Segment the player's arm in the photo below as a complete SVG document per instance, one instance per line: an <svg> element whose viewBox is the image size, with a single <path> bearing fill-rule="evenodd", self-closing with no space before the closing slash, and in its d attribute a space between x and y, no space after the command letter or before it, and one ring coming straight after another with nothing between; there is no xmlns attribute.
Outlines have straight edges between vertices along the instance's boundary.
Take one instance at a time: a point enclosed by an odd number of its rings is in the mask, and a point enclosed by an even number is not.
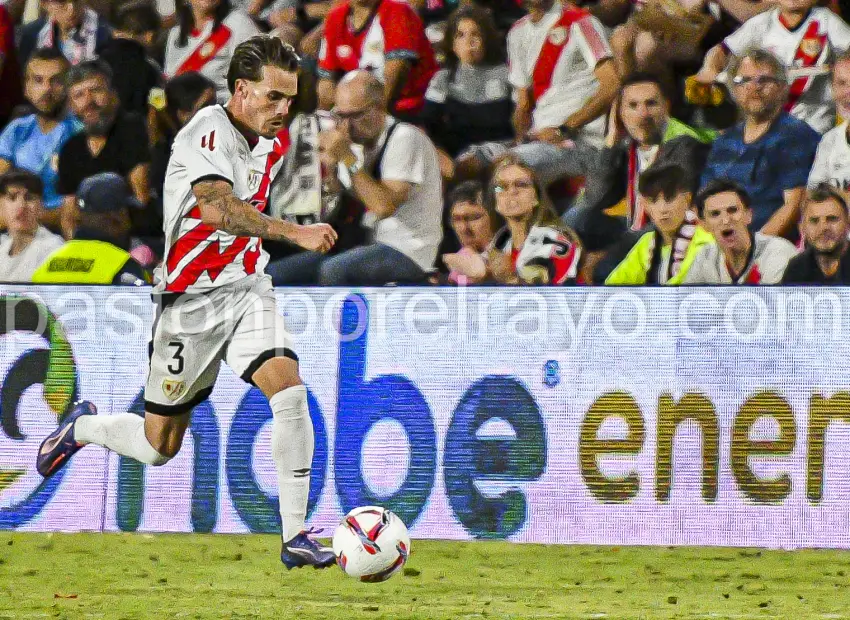
<svg viewBox="0 0 850 620"><path fill-rule="evenodd" d="M532 113L534 104L532 92L531 88L517 88L514 90L516 102L515 109L512 118L512 122L517 143L524 142L532 123Z"/></svg>
<svg viewBox="0 0 850 620"><path fill-rule="evenodd" d="M312 251L326 252L334 245L337 235L333 228L326 224L302 226L267 216L258 211L256 207L236 197L229 182L221 178L200 180L193 185L193 191L204 223L236 236L254 236L272 240L286 240Z"/></svg>

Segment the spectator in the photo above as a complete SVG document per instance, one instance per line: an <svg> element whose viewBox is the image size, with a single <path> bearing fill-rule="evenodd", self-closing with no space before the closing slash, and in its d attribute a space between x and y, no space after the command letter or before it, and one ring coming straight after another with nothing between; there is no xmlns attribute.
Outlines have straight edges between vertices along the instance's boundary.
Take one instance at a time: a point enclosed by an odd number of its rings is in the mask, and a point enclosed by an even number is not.
<svg viewBox="0 0 850 620"><path fill-rule="evenodd" d="M699 225L691 207L693 193L688 172L680 166L672 164L651 166L640 178L638 189L655 230L644 233L624 259L607 277L605 284L622 285L662 284L675 285L683 282L696 257L705 245L714 243L712 236Z"/></svg>
<svg viewBox="0 0 850 620"><path fill-rule="evenodd" d="M272 27L286 36L286 40L292 44L297 44L307 35L321 29L321 25L335 2L331 0L278 0L269 7L263 11L269 0L252 0L249 5L248 11L251 15L265 18ZM321 32L317 37L321 40Z"/></svg>
<svg viewBox="0 0 850 620"><path fill-rule="evenodd" d="M586 196L586 208L568 211L565 218L578 232L588 249L595 250L609 246L618 240L626 229L636 232L644 230L648 224L648 217L637 191L639 176L656 161L680 164L691 176L696 190L715 132L695 129L670 116L670 102L658 77L648 73L636 73L624 79L617 99L612 106L605 144L598 163L587 181Z"/></svg>
<svg viewBox="0 0 850 620"><path fill-rule="evenodd" d="M57 231L60 229L60 209L63 197L57 191L59 150L79 129L79 125L72 117L65 114L66 91L65 86L65 75L69 62L58 50L47 48L35 51L27 64L25 73L27 98L34 108L36 113L13 120L0 135L0 175L13 167L27 170L39 176L44 188L43 198L45 209L41 216L42 223Z"/></svg>
<svg viewBox="0 0 850 620"><path fill-rule="evenodd" d="M787 80L784 66L769 52L754 50L737 59L729 70L733 80L733 94L744 120L728 130L714 142L702 179L702 187L717 179L726 179L738 183L753 199L753 229L768 235L783 236L792 240L796 239L799 208L820 137L810 126L785 112L781 109L787 98Z"/></svg>
<svg viewBox="0 0 850 620"><path fill-rule="evenodd" d="M7 234L0 236L0 282L30 282L34 272L49 254L63 244L62 238L53 234L39 224L39 218L42 207L42 182L37 176L29 172L20 170L12 170L0 176L0 212L7 226Z"/></svg>
<svg viewBox="0 0 850 620"><path fill-rule="evenodd" d="M123 178L113 173L104 173L85 179L79 187L78 206L81 214L79 227L75 231L73 239L68 241L48 256L33 276L33 282L39 284L128 284L139 285L151 282L149 276L129 254L131 223L129 209L139 209L142 205L136 201Z"/></svg>
<svg viewBox="0 0 850 620"><path fill-rule="evenodd" d="M111 28L94 10L86 7L83 0L43 0L46 17L26 25L22 30L19 45L21 62L25 64L36 49L51 48L61 51L72 65L94 59L111 36Z"/></svg>
<svg viewBox="0 0 850 620"><path fill-rule="evenodd" d="M319 283L326 285L379 285L391 282L423 282L434 263L442 234L442 184L436 150L425 134L417 128L386 115L383 85L369 72L357 71L346 76L337 87L335 112L337 127L326 134L328 156L343 166L351 192L365 205L367 225L374 228L374 243L349 250L325 260L319 269ZM354 152L358 147L362 147L364 157L357 157Z"/></svg>
<svg viewBox="0 0 850 620"><path fill-rule="evenodd" d="M804 203L802 211L801 233L806 242L806 248L804 252L789 261L782 280L782 284L850 284L850 262L847 258L848 240L850 233L850 220L847 203L843 195L825 182L810 191Z"/></svg>
<svg viewBox="0 0 850 620"><path fill-rule="evenodd" d="M64 197L62 229L67 239L73 234L76 200L74 196L83 180L100 172L114 172L127 179L137 200L146 205L149 198L149 154L147 130L141 117L120 111L117 96L111 85L111 70L102 61L87 61L69 70L67 79L70 108L83 124L84 130L67 141L60 151L58 166L59 178L57 189Z"/></svg>
<svg viewBox="0 0 850 620"><path fill-rule="evenodd" d="M113 81L112 85L118 95L123 111L145 114L147 110L148 95L151 89L162 84L162 70L148 54L160 27L161 20L154 7L146 0L137 0L132 3L124 5L117 11L114 26L113 39L104 46L98 57L112 69Z"/></svg>
<svg viewBox="0 0 850 620"><path fill-rule="evenodd" d="M22 89L20 72L15 45L15 30L13 20L6 6L0 5L0 94L0 128L4 127L10 118L14 107L22 102Z"/></svg>
<svg viewBox="0 0 850 620"><path fill-rule="evenodd" d="M564 177L579 177L591 174L604 138L605 116L618 90L619 79L603 26L588 11L551 0L527 0L526 5L530 14L511 29L507 39L509 74L516 103L513 120L516 147L512 150L534 169L544 186ZM495 161L508 150L502 144L487 143L474 151L480 165L468 158L463 160L463 168L479 173L486 169L481 163Z"/></svg>
<svg viewBox="0 0 850 620"><path fill-rule="evenodd" d="M814 163L808 178L808 187L814 187L824 182L828 182L844 192L850 191L850 139L847 134L850 129L849 120L844 120L841 124L827 132L819 143ZM832 90L837 108L843 110L845 114L850 110L850 53L845 53L834 62L832 73Z"/></svg>
<svg viewBox="0 0 850 620"><path fill-rule="evenodd" d="M229 0L178 0L177 5L178 24L172 28L168 35L165 56L165 74L169 78L188 72L199 72L216 84L217 101L223 105L230 97L227 75L230 59L236 46L255 35L260 34L260 30L248 14L238 9L233 9Z"/></svg>
<svg viewBox="0 0 850 620"><path fill-rule="evenodd" d="M158 108L154 116L154 122L151 128L153 146L151 152L150 181L151 195L160 217L162 213L162 194L168 162L174 137L194 116L199 110L216 103L215 83L197 72L187 72L170 79L165 85L161 101L157 103Z"/></svg>
<svg viewBox="0 0 850 620"><path fill-rule="evenodd" d="M737 185L728 181L714 181L701 191L695 201L703 226L715 237L716 244L706 245L697 256L684 280L684 284L779 284L788 262L797 254L796 247L785 239L751 232L749 228L753 215L750 205L750 197Z"/></svg>
<svg viewBox="0 0 850 620"><path fill-rule="evenodd" d="M342 0L329 12L326 20L319 61L319 81L318 85L319 107L327 111L334 104L336 84L345 73L358 69L370 69L383 84L385 105L392 115L401 120L408 121L416 119L423 106L426 89L437 68L431 44L426 37L422 21L410 6L402 0Z"/></svg>
<svg viewBox="0 0 850 620"><path fill-rule="evenodd" d="M830 91L826 67L833 57L850 49L850 27L837 15L827 8L816 6L818 0L777 0L777 6L748 20L735 32L709 51L696 78L703 84L712 84L726 66L731 56L740 57L747 56L746 52L756 48L768 50L778 58L778 62L787 70L821 68L823 74L794 76L784 105L786 110L799 119L807 122L819 133L824 133L835 126L835 107Z"/></svg>
<svg viewBox="0 0 850 620"><path fill-rule="evenodd" d="M468 181L459 185L448 196L450 224L462 248L457 253L443 254L443 262L452 260L457 256L477 256L485 257L496 233L503 224L501 217L494 211L489 211L485 204L483 187L478 181ZM457 271L450 271L448 282L455 283L470 280Z"/></svg>
<svg viewBox="0 0 850 620"><path fill-rule="evenodd" d="M471 145L488 142L510 142L513 136L511 117L513 110L510 85L501 42L492 17L485 9L472 5L460 9L451 15L443 43L445 50L445 67L434 75L426 93L422 120L429 135L440 149L450 158L454 158Z"/></svg>
<svg viewBox="0 0 850 620"><path fill-rule="evenodd" d="M583 256L582 248L577 236L560 222L542 185L531 168L515 155L508 155L497 164L490 185L490 192L494 202L492 210L505 219L506 226L496 234L486 258L476 254L446 255L446 265L474 282L489 281L510 284L545 284L560 285L581 283L580 270Z"/></svg>

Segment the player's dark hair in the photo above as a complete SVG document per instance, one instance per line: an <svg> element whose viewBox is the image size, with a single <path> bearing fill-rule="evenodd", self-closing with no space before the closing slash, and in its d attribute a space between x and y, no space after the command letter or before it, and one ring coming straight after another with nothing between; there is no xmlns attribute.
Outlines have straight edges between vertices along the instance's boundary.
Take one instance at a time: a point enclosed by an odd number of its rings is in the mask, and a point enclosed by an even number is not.
<svg viewBox="0 0 850 620"><path fill-rule="evenodd" d="M651 165L641 176L638 185L638 190L641 195L653 201L661 197L668 201L681 194L693 191L691 178L687 171L681 166L672 164Z"/></svg>
<svg viewBox="0 0 850 620"><path fill-rule="evenodd" d="M178 33L177 44L178 47L185 47L188 43L188 38L191 31L195 28L194 17L191 7L188 0L177 0L176 5L176 10L179 29ZM223 21L230 13L232 9L230 0L220 0L215 10L213 25L213 30L219 27Z"/></svg>
<svg viewBox="0 0 850 620"><path fill-rule="evenodd" d="M481 35L484 51L484 55L481 64L485 66L496 66L504 63L504 47L492 14L486 9L477 5L468 5L458 9L451 14L448 20L442 46L445 59L444 64L453 74L459 62L453 48L460 21L466 19L475 23Z"/></svg>
<svg viewBox="0 0 850 620"><path fill-rule="evenodd" d="M297 72L300 64L300 58L292 46L285 43L276 37L267 35L256 35L237 46L231 59L227 75L227 84L231 94L235 92L235 84L238 79L243 79L254 82L262 80L262 71L264 66L274 66L290 72Z"/></svg>
<svg viewBox="0 0 850 620"><path fill-rule="evenodd" d="M66 67L70 64L68 60L65 56L58 48L46 47L35 50L29 57L27 64L35 60L46 61L53 61L62 62Z"/></svg>
<svg viewBox="0 0 850 620"><path fill-rule="evenodd" d="M850 215L847 202L842 193L830 184L825 182L821 182L807 192L806 198L803 205L803 211L809 203L824 203L830 201L834 201L842 207L843 212L846 216Z"/></svg>
<svg viewBox="0 0 850 620"><path fill-rule="evenodd" d="M215 84L206 77L196 72L187 72L169 79L165 86L166 106L169 113L176 122L177 111L188 112L192 110L202 94L208 90L215 90Z"/></svg>
<svg viewBox="0 0 850 620"><path fill-rule="evenodd" d="M69 88L74 85L96 76L102 76L111 89L112 86L113 73L108 64L98 59L83 61L80 64L70 67L66 74L66 86Z"/></svg>
<svg viewBox="0 0 850 620"><path fill-rule="evenodd" d="M161 27L161 18L152 3L147 0L138 0L124 5L119 8L113 21L114 26L116 30L129 33L135 36L143 35L149 32L158 32Z"/></svg>
<svg viewBox="0 0 850 620"><path fill-rule="evenodd" d="M13 168L0 176L0 195L6 195L10 187L22 187L27 191L40 197L43 197L43 183L39 176L25 170Z"/></svg>
<svg viewBox="0 0 850 620"><path fill-rule="evenodd" d="M694 200L694 204L700 217L703 215L706 201L713 196L718 194L730 192L736 194L746 209L751 208L751 198L746 190L738 184L730 180L724 179L718 179L708 183L697 195Z"/></svg>

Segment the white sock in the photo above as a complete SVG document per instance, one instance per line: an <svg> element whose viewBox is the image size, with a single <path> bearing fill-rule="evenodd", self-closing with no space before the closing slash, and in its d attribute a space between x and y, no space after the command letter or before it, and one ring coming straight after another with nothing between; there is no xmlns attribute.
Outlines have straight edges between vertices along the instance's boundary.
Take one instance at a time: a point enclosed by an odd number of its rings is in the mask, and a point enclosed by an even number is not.
<svg viewBox="0 0 850 620"><path fill-rule="evenodd" d="M310 482L310 472L314 448L314 433L307 402L307 392L304 384L285 389L270 398L270 404L274 417L271 444L271 453L277 470L279 491L279 498L283 540L287 542L304 530L305 524Z"/></svg>
<svg viewBox="0 0 850 620"><path fill-rule="evenodd" d="M153 465L162 465L168 462L170 458L162 455L152 447L145 435L143 417L130 413L122 413L115 415L85 415L78 418L74 425L74 436L76 441L85 444L91 443L105 447L121 455L129 457L146 464Z"/></svg>

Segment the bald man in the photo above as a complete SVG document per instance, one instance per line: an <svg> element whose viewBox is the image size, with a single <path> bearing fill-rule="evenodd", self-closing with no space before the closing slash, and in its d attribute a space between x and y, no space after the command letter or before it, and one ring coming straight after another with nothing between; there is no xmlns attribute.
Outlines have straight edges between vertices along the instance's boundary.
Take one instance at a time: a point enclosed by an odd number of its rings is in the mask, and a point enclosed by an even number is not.
<svg viewBox="0 0 850 620"><path fill-rule="evenodd" d="M373 243L322 260L318 272L319 283L327 286L367 285L377 286L389 283L415 283L425 281L427 273L433 266L442 236L442 183L436 149L428 137L417 127L393 118L386 111L383 85L367 71L357 70L346 75L336 88L334 113L335 127L321 134L319 138L324 160L330 163L344 189L365 205L364 224L373 229Z"/></svg>

